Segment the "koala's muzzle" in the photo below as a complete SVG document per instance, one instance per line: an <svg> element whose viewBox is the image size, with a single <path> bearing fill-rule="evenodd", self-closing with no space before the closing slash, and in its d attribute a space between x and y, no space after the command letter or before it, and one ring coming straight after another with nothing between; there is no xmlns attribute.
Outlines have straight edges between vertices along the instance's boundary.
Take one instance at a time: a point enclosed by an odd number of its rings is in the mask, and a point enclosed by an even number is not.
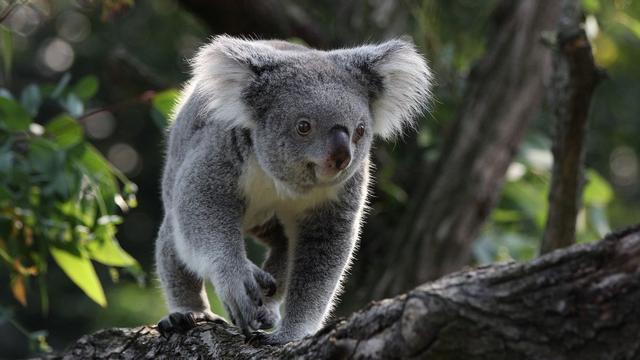
<svg viewBox="0 0 640 360"><path fill-rule="evenodd" d="M350 163L351 159L350 138L347 130L342 127L335 127L330 130L328 143L329 149L329 155L325 161L325 166L328 170L332 170L336 173L346 168Z"/></svg>

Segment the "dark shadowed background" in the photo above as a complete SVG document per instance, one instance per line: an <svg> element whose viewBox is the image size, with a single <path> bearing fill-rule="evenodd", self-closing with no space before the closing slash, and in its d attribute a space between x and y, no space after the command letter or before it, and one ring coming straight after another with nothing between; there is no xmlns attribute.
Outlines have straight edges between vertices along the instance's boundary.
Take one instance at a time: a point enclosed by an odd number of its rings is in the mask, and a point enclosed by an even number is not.
<svg viewBox="0 0 640 360"><path fill-rule="evenodd" d="M502 151L510 154L505 171L495 171L495 187L474 189L475 177L463 167L457 172L444 172L453 136L466 116L462 106L476 62L484 53L487 38L491 36L508 1L442 0L267 1L127 0L93 1L0 0L1 61L0 98L11 98L28 110L34 124L45 126L65 112L81 126L83 137L122 173L121 187L129 180L137 185L138 193L122 190L129 206L117 206L112 213L122 215L123 222L117 225L117 241L138 263L125 266L94 264L106 297L106 305L82 290L60 268L60 258L50 259L42 280L27 274L17 281L15 260L28 267L30 260L11 252L12 229L3 227L11 204L0 191L0 247L7 255L0 258L0 358L24 357L47 348L61 349L81 335L106 327L127 327L156 322L167 311L153 271L153 241L162 216L159 188L167 114L179 88L189 75L188 59L211 35L225 33L256 38L281 38L321 48L348 46L409 35L428 59L436 78L432 109L419 120L419 128L393 144L378 144L374 150L376 172L369 213L360 246L337 315L346 314L371 300L395 294L464 266L509 260L527 260L537 255L544 228L552 161L551 144L554 129L544 103L536 106L535 115ZM584 0L585 30L592 44L596 61L609 75L595 91L588 128L585 190L577 224L577 242L595 241L611 230L640 221L640 28L640 2L628 0ZM451 187L441 191L458 192L463 199L474 198L473 192L495 192L485 203L434 201L440 191L434 179L444 173ZM503 129L497 125L455 141L470 144L469 159L494 142L493 132ZM459 210L478 214L463 224L451 219L453 230L430 226L428 217L438 218L438 226ZM4 156L16 150L5 144L7 137L0 137L0 170L5 178L17 169L3 164ZM424 238L439 239L437 244L416 252L402 246ZM250 256L257 262L262 261L262 249L249 241ZM454 227L474 225L464 239L457 235ZM434 254L429 267L417 266L428 259L421 252ZM407 263L416 269L413 273L397 271ZM0 122L9 120L10 111L0 111ZM41 281L45 281L48 306L44 304ZM541 37L526 46L545 46ZM431 200L430 211L417 210ZM54 99L57 86L64 95Z"/></svg>

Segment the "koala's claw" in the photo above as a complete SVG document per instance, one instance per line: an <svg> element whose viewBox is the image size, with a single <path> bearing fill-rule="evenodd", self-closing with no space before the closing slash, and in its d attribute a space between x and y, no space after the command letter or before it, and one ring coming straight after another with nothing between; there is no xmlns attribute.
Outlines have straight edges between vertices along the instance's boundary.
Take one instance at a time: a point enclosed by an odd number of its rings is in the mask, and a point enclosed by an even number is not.
<svg viewBox="0 0 640 360"><path fill-rule="evenodd" d="M278 336L276 333L267 333L263 331L256 331L245 337L245 343L255 347L268 345L269 346L282 345L291 341Z"/></svg>
<svg viewBox="0 0 640 360"><path fill-rule="evenodd" d="M268 345L267 340L267 333L266 333L262 331L257 331L248 335L245 339L245 343L252 346L257 346Z"/></svg>
<svg viewBox="0 0 640 360"><path fill-rule="evenodd" d="M161 335L166 338L170 336L173 333L184 333L197 326L198 323L205 322L224 322L224 319L214 314L202 312L173 312L158 322L157 328Z"/></svg>

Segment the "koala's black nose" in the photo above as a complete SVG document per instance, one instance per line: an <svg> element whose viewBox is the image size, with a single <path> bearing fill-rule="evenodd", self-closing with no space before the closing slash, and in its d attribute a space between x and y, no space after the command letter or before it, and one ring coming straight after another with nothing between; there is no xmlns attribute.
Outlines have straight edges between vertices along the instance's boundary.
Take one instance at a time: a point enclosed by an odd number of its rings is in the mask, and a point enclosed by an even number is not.
<svg viewBox="0 0 640 360"><path fill-rule="evenodd" d="M341 127L335 127L330 130L330 138L329 142L330 150L330 154L327 160L327 166L335 169L338 171L345 169L349 164L351 160L350 138L347 130Z"/></svg>

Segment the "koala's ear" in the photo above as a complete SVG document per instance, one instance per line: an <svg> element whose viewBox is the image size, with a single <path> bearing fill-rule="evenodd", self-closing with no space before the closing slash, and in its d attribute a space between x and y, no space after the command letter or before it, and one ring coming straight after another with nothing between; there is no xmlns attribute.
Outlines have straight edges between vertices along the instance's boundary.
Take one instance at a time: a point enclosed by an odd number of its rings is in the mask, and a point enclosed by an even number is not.
<svg viewBox="0 0 640 360"><path fill-rule="evenodd" d="M248 128L253 127L252 112L243 100L243 92L259 73L265 69L272 67L278 60L278 50L259 41L253 41L222 35L213 38L211 42L201 48L193 59L192 64L194 95L202 98L203 103L207 103L205 111L208 117L225 123L230 127L238 126Z"/></svg>
<svg viewBox="0 0 640 360"><path fill-rule="evenodd" d="M374 124L373 129L375 134L383 138L388 139L402 133L404 128L413 126L415 117L423 112L426 108L431 95L430 91L432 75L424 58L416 49L412 43L402 40L392 40L378 45L369 45L347 50L339 50L344 60L351 62L351 66L359 70L360 75L368 89L371 100L371 107Z"/></svg>

